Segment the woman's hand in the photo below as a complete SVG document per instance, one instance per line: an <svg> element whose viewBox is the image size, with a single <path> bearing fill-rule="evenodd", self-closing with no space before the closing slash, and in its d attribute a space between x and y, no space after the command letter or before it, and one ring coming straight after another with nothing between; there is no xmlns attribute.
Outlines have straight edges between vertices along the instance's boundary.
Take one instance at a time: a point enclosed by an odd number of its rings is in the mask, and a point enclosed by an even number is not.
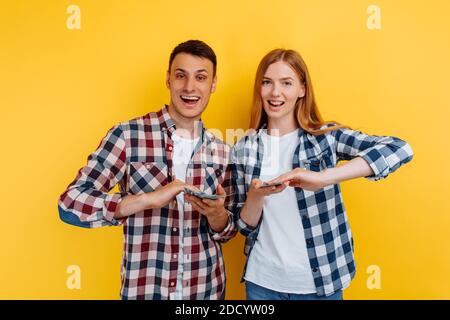
<svg viewBox="0 0 450 320"><path fill-rule="evenodd" d="M316 191L327 186L327 185L332 184L327 182L327 178L326 171L316 172L308 170L301 168L296 168L291 171L284 174L270 182L280 181L279 182L287 183L287 184L292 187L300 188L311 191Z"/></svg>
<svg viewBox="0 0 450 320"><path fill-rule="evenodd" d="M252 179L251 184L248 192L247 197L253 199L261 199L265 197L266 196L270 196L270 195L282 192L288 185L288 183L284 183L279 186L265 187L263 187L264 182L258 179Z"/></svg>
<svg viewBox="0 0 450 320"><path fill-rule="evenodd" d="M284 183L279 186L266 187L262 187L264 183L258 179L253 179L251 182L246 201L241 211L241 218L249 227L255 228L257 225L261 217L264 201L264 197L274 194L282 192L288 185L288 183Z"/></svg>

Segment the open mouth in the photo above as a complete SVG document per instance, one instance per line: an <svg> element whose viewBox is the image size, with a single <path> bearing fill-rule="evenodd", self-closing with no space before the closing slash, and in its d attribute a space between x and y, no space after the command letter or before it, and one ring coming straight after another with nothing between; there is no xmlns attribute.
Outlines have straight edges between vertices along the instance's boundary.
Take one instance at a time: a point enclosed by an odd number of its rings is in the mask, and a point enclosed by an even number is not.
<svg viewBox="0 0 450 320"><path fill-rule="evenodd" d="M271 100L267 100L267 101L270 106L275 108L283 106L285 102L283 101Z"/></svg>
<svg viewBox="0 0 450 320"><path fill-rule="evenodd" d="M187 95L182 95L180 97L181 99L186 105L191 106L195 106L200 99L201 98L197 96Z"/></svg>

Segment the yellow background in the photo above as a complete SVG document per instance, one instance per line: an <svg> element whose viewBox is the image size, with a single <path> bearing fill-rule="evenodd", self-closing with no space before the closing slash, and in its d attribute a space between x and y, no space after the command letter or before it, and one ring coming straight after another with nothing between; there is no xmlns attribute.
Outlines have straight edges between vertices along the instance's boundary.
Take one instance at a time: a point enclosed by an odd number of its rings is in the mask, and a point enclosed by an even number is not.
<svg viewBox="0 0 450 320"><path fill-rule="evenodd" d="M63 224L58 217L57 200L109 128L115 124L160 108L170 98L164 82L169 54L176 44L191 38L202 39L213 47L218 57L218 87L203 118L209 128L247 128L254 76L258 62L271 48L284 47L296 49L303 55L309 67L321 112L325 119L339 121L370 134L397 136L409 142L415 153L414 160L384 181L375 182L359 179L341 184L355 240L357 276L343 296L347 299L450 299L449 165L450 161L449 128L450 23L448 17L450 1L329 0L257 1L81 1L1 1L0 5L0 42L1 174L0 195L1 231L0 299L119 299L122 228L80 229ZM224 246L228 279L227 299L245 298L244 287L239 281L244 262L242 237L238 236ZM71 3L81 7L81 31L66 28L67 8ZM381 7L381 30L368 30L366 9L371 3ZM69 290L66 286L68 265L78 265L81 269L81 290ZM366 284L369 275L365 272L371 264L381 267L381 289L369 290Z"/></svg>

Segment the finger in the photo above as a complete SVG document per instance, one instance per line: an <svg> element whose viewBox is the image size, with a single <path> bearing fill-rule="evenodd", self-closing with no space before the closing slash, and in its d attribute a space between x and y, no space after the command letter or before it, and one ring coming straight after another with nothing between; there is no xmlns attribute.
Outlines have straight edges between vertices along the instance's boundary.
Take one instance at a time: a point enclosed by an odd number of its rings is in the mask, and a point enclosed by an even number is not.
<svg viewBox="0 0 450 320"><path fill-rule="evenodd" d="M262 181L258 179L253 179L251 182L251 186L255 188L255 189L259 188L259 187L262 183Z"/></svg>
<svg viewBox="0 0 450 320"><path fill-rule="evenodd" d="M279 193L283 192L286 188L287 186L283 184L284 185L282 185L278 187L277 188L275 191L275 193Z"/></svg>
<svg viewBox="0 0 450 320"><path fill-rule="evenodd" d="M175 180L171 182L171 184L181 187L187 186L186 185L186 183L185 182L178 179Z"/></svg>
<svg viewBox="0 0 450 320"><path fill-rule="evenodd" d="M226 195L226 193L223 187L219 184L217 188L216 193L218 195Z"/></svg>
<svg viewBox="0 0 450 320"><path fill-rule="evenodd" d="M289 182L289 186L296 188L301 188L302 186L303 185L299 182L293 181L292 180Z"/></svg>
<svg viewBox="0 0 450 320"><path fill-rule="evenodd" d="M210 199L202 199L202 202L208 206L211 207L215 208L221 206L223 206L224 200L225 199L222 198L214 200Z"/></svg>
<svg viewBox="0 0 450 320"><path fill-rule="evenodd" d="M200 212L202 214L204 214L204 210L196 204L195 203L191 203L193 210Z"/></svg>
<svg viewBox="0 0 450 320"><path fill-rule="evenodd" d="M280 181L280 177L283 177L281 176L277 177L266 182L269 184L276 183Z"/></svg>
<svg viewBox="0 0 450 320"><path fill-rule="evenodd" d="M203 203L202 205L201 200L194 196L191 196L190 203L193 204L194 204L199 207L203 210L205 209Z"/></svg>
<svg viewBox="0 0 450 320"><path fill-rule="evenodd" d="M200 192L200 189L192 185L185 184L187 185L184 186L190 190L191 190L195 191Z"/></svg>
<svg viewBox="0 0 450 320"><path fill-rule="evenodd" d="M286 185L284 184L281 185L276 187L272 187L270 191L270 194L274 194L282 192L286 187Z"/></svg>
<svg viewBox="0 0 450 320"><path fill-rule="evenodd" d="M278 181L283 183L290 180L294 179L294 174L291 172L287 173L281 175L277 178L275 179Z"/></svg>

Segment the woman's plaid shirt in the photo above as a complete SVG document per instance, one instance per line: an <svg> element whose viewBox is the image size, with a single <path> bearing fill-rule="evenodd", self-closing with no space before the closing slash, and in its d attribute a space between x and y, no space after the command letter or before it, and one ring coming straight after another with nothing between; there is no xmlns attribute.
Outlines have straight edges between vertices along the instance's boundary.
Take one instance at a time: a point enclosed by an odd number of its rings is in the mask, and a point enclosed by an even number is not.
<svg viewBox="0 0 450 320"><path fill-rule="evenodd" d="M179 231L180 225L178 207L175 201L160 209L145 210L120 220L113 219L114 213L119 202L127 195L153 191L165 185L174 179L172 134L176 128L165 106L161 110L114 126L102 141L96 151L89 156L87 165L80 169L78 175L59 198L59 210L61 219L73 225L90 228L115 225L123 225L124 238L121 271L121 299L169 299L176 288L179 245ZM184 206L184 248L183 299L223 299L225 288L225 271L221 247L221 243L231 238L236 232L232 214L228 211L229 219L227 227L221 233L216 233L209 227L207 219L186 202ZM199 127L201 138L194 151L186 172L186 183L193 185L210 194L214 194L219 183L223 185L227 194L232 194L230 180L231 173L228 167L229 155L229 146L204 129L200 121ZM117 183L119 185L120 193L109 193Z"/></svg>
<svg viewBox="0 0 450 320"><path fill-rule="evenodd" d="M313 192L296 188L297 201L304 232L310 265L318 295L330 295L339 290L347 287L355 274L355 266L352 234L348 221L339 184L335 184ZM314 136L300 129L298 138L298 142L293 160L293 168L301 167L313 171L319 171L335 167L339 160L350 160L359 156L366 160L375 174L366 178L374 181L384 178L412 159L413 153L411 148L406 142L394 137L382 136L370 136L358 131L347 129L339 129L323 135ZM264 146L260 138L262 129L244 137L234 146L231 152L231 165L233 173L232 179L236 192L232 210L234 214L238 230L246 237L245 253L247 257L247 263L257 236L264 215L255 229L249 226L240 218L240 212L246 200L246 195L252 179L260 178ZM243 276L245 276L246 265Z"/></svg>

